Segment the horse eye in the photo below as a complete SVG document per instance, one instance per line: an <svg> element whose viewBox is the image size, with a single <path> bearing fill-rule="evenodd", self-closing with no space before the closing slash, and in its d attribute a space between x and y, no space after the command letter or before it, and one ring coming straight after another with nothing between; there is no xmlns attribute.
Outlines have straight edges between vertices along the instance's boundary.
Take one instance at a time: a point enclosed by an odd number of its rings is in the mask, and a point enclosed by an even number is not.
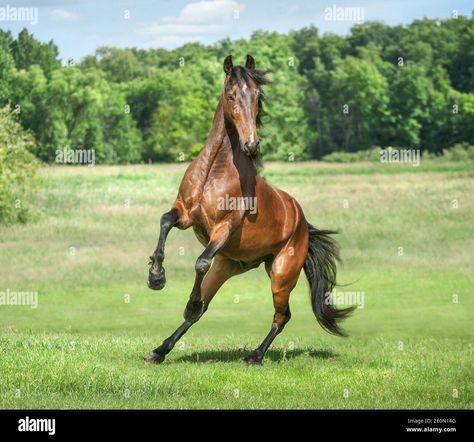
<svg viewBox="0 0 474 442"><path fill-rule="evenodd" d="M232 101L234 100L233 96L229 95L227 95L227 100L231 102Z"/></svg>

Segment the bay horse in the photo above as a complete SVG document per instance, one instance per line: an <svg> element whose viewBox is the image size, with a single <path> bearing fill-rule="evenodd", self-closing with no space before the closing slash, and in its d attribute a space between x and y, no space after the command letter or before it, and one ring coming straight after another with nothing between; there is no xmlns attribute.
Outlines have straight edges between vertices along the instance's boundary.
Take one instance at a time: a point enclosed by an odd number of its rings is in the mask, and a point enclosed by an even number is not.
<svg viewBox="0 0 474 442"><path fill-rule="evenodd" d="M158 347L145 356L145 362L161 363L188 329L201 318L215 294L227 279L257 267L263 262L270 278L275 312L270 331L259 347L243 360L249 364L260 364L271 343L290 319L289 297L303 268L309 282L312 308L317 320L325 330L336 335L346 336L337 323L351 313L354 308L337 309L331 304L329 294L335 285L337 262L339 258L338 245L330 235L337 232L326 230L319 230L308 223L298 202L285 192L270 185L259 175L256 165L259 154L259 140L257 129L262 114L264 94L261 87L269 82L264 71L256 69L254 57L247 55L245 66L238 65L234 67L231 56L226 57L224 63L225 78L223 91L216 109L211 131L203 148L187 169L180 185L177 197L170 210L161 216L159 240L150 261L148 287L159 291L165 286L164 249L167 236L171 228L186 229L192 226L196 236L205 248L195 263L195 281L185 310L183 324ZM256 210L249 210L249 202L256 202Z"/></svg>

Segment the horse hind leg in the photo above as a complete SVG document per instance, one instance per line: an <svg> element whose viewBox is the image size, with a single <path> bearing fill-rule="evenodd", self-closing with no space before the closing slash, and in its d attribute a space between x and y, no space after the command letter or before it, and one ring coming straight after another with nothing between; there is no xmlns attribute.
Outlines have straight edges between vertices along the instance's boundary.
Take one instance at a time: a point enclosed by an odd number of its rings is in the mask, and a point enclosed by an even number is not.
<svg viewBox="0 0 474 442"><path fill-rule="evenodd" d="M261 364L264 356L273 341L279 333L281 333L291 317L289 302L289 297L291 292L296 285L303 264L293 256L293 247L285 247L277 256L271 265L266 262L266 269L271 279L271 286L273 297L273 302L275 311L270 331L257 349L256 349L248 356L243 360L248 364Z"/></svg>

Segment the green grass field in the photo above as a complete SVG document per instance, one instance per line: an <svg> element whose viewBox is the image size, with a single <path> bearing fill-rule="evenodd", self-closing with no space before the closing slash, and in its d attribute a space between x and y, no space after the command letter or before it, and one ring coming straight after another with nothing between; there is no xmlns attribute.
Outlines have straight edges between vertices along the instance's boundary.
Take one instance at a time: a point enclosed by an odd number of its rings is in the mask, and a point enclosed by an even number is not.
<svg viewBox="0 0 474 442"><path fill-rule="evenodd" d="M347 339L330 336L318 326L310 308L307 282L302 276L291 297L292 319L270 350L263 366L246 366L241 361L268 333L273 313L269 281L262 267L230 280L219 292L205 316L192 328L163 365L144 365L142 358L181 323L183 310L193 283L195 259L202 249L191 231L171 231L166 250L167 287L159 293L147 289L148 258L156 243L160 216L174 200L185 165L173 165L81 168L43 168L43 185L38 202L44 215L34 224L0 228L0 291L38 291L38 307L0 305L0 408L473 408L474 262L474 163L424 163L417 168L408 165L291 163L267 165L263 173L268 181L297 197L309 221L320 228L338 228L344 264L339 273L340 290L365 292L365 305L343 324L351 336Z"/></svg>

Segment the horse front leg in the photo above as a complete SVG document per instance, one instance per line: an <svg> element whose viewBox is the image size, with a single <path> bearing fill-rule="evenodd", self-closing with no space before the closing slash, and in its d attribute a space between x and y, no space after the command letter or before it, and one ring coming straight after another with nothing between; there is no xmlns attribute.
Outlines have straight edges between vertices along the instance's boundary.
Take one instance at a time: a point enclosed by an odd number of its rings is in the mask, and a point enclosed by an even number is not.
<svg viewBox="0 0 474 442"><path fill-rule="evenodd" d="M184 312L184 320L195 322L203 314L205 307L201 294L201 286L204 278L211 266L212 261L215 256L224 245L229 237L230 231L229 224L226 222L215 227L210 236L210 241L202 254L198 258L195 265L195 273L196 273L194 285Z"/></svg>
<svg viewBox="0 0 474 442"><path fill-rule="evenodd" d="M149 270L148 285L149 288L155 290L160 290L165 287L166 282L165 271L163 267L164 253L165 242L169 232L176 224L179 218L179 213L176 208L172 208L171 210L163 214L160 221L160 233L158 242L155 250L153 254L150 258L151 262L151 266Z"/></svg>
<svg viewBox="0 0 474 442"><path fill-rule="evenodd" d="M217 265L210 270L213 259L226 242L230 232L229 225L226 223L215 227L211 235L209 243L203 252L196 261L195 268L196 275L194 285L184 313L184 322L176 329L174 333L164 340L162 344L151 352L145 358L146 362L160 363L164 361L165 357L174 347L178 341L194 323L198 321L205 311L210 301L224 281L237 272L235 268L235 264L231 265L227 261L219 260ZM203 284L205 277L208 282L208 285Z"/></svg>

